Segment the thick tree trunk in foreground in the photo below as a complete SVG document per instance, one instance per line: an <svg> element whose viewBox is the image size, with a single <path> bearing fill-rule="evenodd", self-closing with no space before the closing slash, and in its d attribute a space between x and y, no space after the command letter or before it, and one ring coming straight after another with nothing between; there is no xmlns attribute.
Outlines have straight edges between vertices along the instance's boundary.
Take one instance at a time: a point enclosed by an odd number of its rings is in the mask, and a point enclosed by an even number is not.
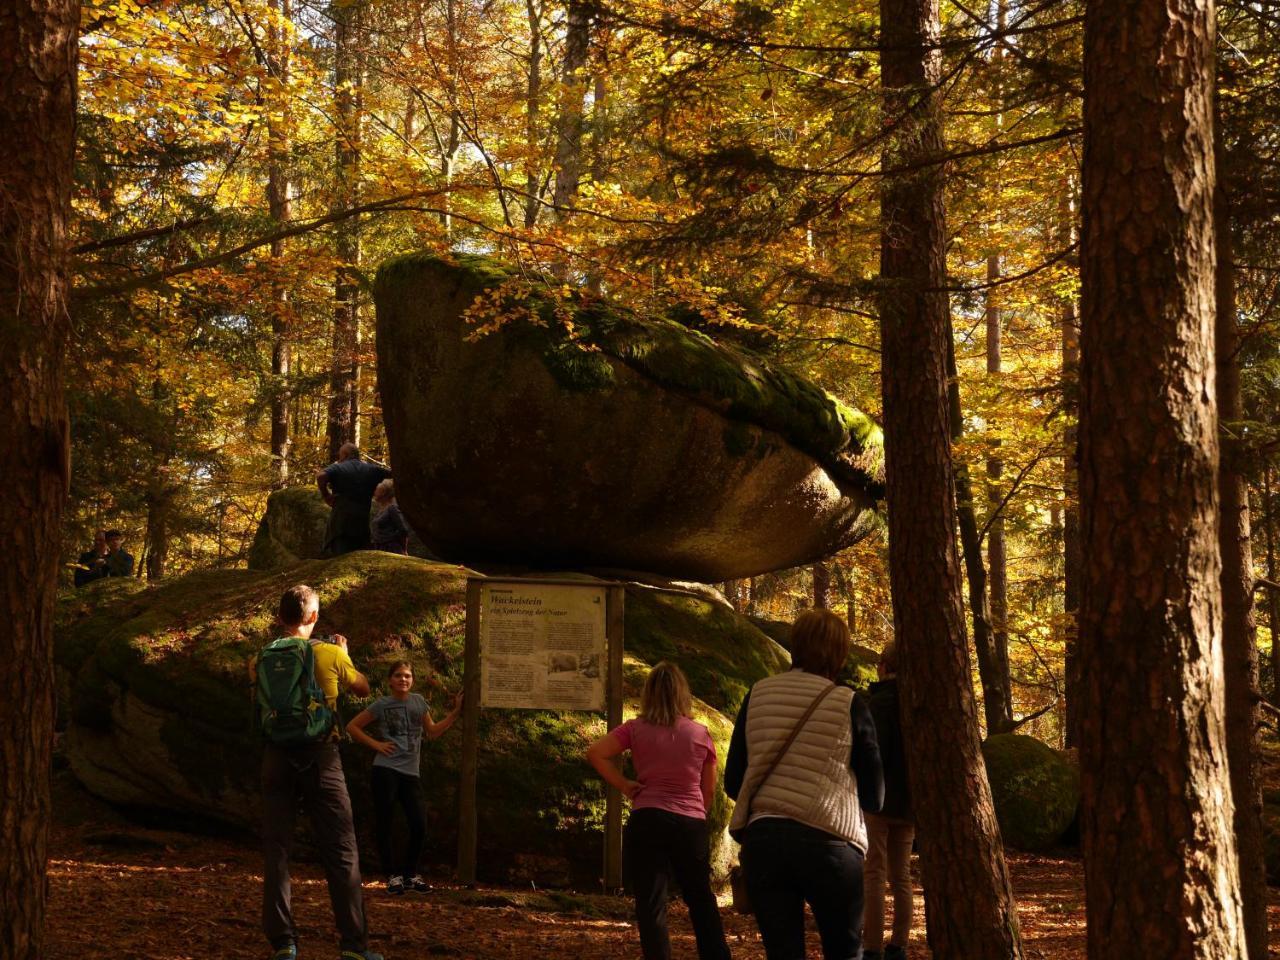
<svg viewBox="0 0 1280 960"><path fill-rule="evenodd" d="M927 165L913 173L885 178L881 200L881 320L891 581L896 632L900 651L905 737L918 827L930 946L937 960L1011 960L1022 956L1017 917L979 745L954 535L956 520L947 404L948 302L945 293L943 186L941 166ZM940 71L937 0L881 0L881 68L886 120L894 126L883 161L885 169L938 159L943 151L936 82Z"/></svg>
<svg viewBox="0 0 1280 960"><path fill-rule="evenodd" d="M335 255L339 262L334 279L335 295L327 431L329 461L336 461L340 447L347 442L359 444L360 313L359 308L359 290L353 271L360 266L361 249L358 216L338 221L335 230ZM362 6L358 3L338 2L330 7L335 29L335 114L337 126L335 148L335 213L342 213L360 204L362 124L361 112L363 83L362 56L359 50Z"/></svg>
<svg viewBox="0 0 1280 960"><path fill-rule="evenodd" d="M1260 691L1254 608L1254 583L1248 487L1238 446L1236 425L1243 417L1239 366L1234 253L1226 192L1220 180L1215 196L1215 228L1218 258L1216 270L1216 365L1221 445L1219 535L1221 560L1222 618L1227 748L1235 809L1234 821L1247 949L1250 960L1267 959L1267 889L1262 817L1262 792L1260 770Z"/></svg>
<svg viewBox="0 0 1280 960"><path fill-rule="evenodd" d="M0 679L0 918L0 960L37 960L41 957L46 893L46 842L50 811L49 778L54 715L52 651L52 621L60 545L60 525L69 474L69 434L62 379L68 330L66 261L74 144L76 61L79 4L73 0L31 0L0 6L0 284L0 436L11 455L5 497L0 498L0 526L8 538L0 595L0 655L9 666Z"/></svg>
<svg viewBox="0 0 1280 960"><path fill-rule="evenodd" d="M1193 0L1090 0L1086 12L1082 280L1080 479L1086 568L1080 627L1082 815L1090 960L1130 960L1135 955L1184 960L1246 957L1224 722L1220 568L1217 543L1218 454L1214 359L1214 269L1212 116L1213 7Z"/></svg>

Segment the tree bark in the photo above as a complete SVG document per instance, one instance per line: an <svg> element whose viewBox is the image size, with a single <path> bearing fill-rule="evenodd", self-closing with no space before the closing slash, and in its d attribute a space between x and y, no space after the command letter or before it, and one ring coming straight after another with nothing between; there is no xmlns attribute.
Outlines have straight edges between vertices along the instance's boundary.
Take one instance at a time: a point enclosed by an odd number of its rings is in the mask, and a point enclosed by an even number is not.
<svg viewBox="0 0 1280 960"><path fill-rule="evenodd" d="M814 608L825 609L829 607L830 584L830 575L826 564L820 561L811 565L812 595L812 604Z"/></svg>
<svg viewBox="0 0 1280 960"><path fill-rule="evenodd" d="M543 53L542 46L540 10L534 0L526 0L526 9L529 31L529 57L526 90L526 175L524 217L524 227L533 227L538 222L541 194L539 179L540 130L541 66Z"/></svg>
<svg viewBox="0 0 1280 960"><path fill-rule="evenodd" d="M327 430L329 461L336 461L340 447L347 442L359 444L360 316L359 289L353 272L360 266L361 242L358 215L339 219L335 231L335 255L339 262L334 279L335 296ZM330 7L335 29L335 184L334 213L345 213L359 205L361 198L362 90L364 79L360 49L361 3L337 2Z"/></svg>
<svg viewBox="0 0 1280 960"><path fill-rule="evenodd" d="M987 530L987 555L991 635L995 664L995 682L999 684L1005 724L1012 725L1012 694L1008 650L1007 561L1005 539L1005 524L1002 507L1003 460L994 453L987 458L986 466L989 508L992 512ZM987 294L985 309L986 341L986 370L989 377L998 378L1002 373L1002 348L1001 311L991 287ZM987 279L991 282L998 281L1001 275L1000 258L996 253L987 257ZM998 449L999 441L993 441L993 447ZM1003 22L1003 3L999 20Z"/></svg>
<svg viewBox="0 0 1280 960"><path fill-rule="evenodd" d="M32 0L0 7L0 276L0 411L4 446L12 452L6 495L0 499L0 528L7 532L7 555L0 592L0 654L11 667L0 681L0 944L0 960L37 960L42 957L54 713L52 632L63 507L69 480L69 428L63 382L68 322L67 234L75 141L76 60L80 7L74 0Z"/></svg>
<svg viewBox="0 0 1280 960"><path fill-rule="evenodd" d="M1268 606L1268 624L1271 634L1272 704L1280 705L1280 642L1277 642L1277 629L1280 624L1280 593L1270 586L1267 590ZM1263 511L1266 540L1267 566L1267 579L1272 583L1277 583L1277 571L1272 506L1271 469L1269 463L1264 469L1264 507Z"/></svg>
<svg viewBox="0 0 1280 960"><path fill-rule="evenodd" d="M1267 887L1262 818L1262 792L1260 764L1260 709L1259 670L1254 611L1254 582L1248 486L1239 444L1232 441L1244 416L1240 379L1233 238L1225 180L1220 131L1215 156L1219 173L1214 206L1217 253L1215 298L1216 363L1221 453L1219 475L1220 498L1219 545L1222 563L1222 637L1225 672L1225 721L1232 794L1235 801L1234 822L1247 950L1250 960L1267 960Z"/></svg>
<svg viewBox="0 0 1280 960"><path fill-rule="evenodd" d="M1085 576L1080 625L1082 816L1090 960L1129 960L1137 950L1145 956L1192 960L1246 957L1224 724L1220 565L1217 536L1218 454L1214 359L1213 5L1192 0L1089 0L1086 7L1083 195L1080 474Z"/></svg>
<svg viewBox="0 0 1280 960"><path fill-rule="evenodd" d="M569 0L568 4L559 111L557 121L557 140L554 160L555 178L553 201L558 217L566 219L576 204L582 168L583 111L587 79L584 70L588 60L591 16L589 6L579 0Z"/></svg>
<svg viewBox="0 0 1280 960"><path fill-rule="evenodd" d="M938 0L881 0L881 77L888 136L882 167L916 167L915 173L885 177L881 195L881 287L879 299L885 426L890 569L895 625L901 660L902 718L918 826L929 944L937 960L1013 960L1022 956L1019 926L979 744L954 535L956 516L948 417L947 377L950 330L946 284L942 170L936 161L944 152L937 85L940 73Z"/></svg>
<svg viewBox="0 0 1280 960"><path fill-rule="evenodd" d="M1079 696L1078 623L1083 573L1083 553L1081 540L1077 452L1079 401L1079 350L1078 321L1075 301L1068 295L1062 303L1060 324L1062 361L1061 383L1064 423L1063 450L1063 534L1065 666L1065 745L1070 748L1079 746ZM1075 182L1069 179L1061 211L1062 230L1066 246L1073 244L1077 237L1075 218Z"/></svg>
<svg viewBox="0 0 1280 960"><path fill-rule="evenodd" d="M973 488L967 464L959 462L954 465L957 519L968 588L968 601L974 633L974 646L978 662L979 679L982 687L984 716L989 734L1002 732L1011 725L1011 714L1000 672L999 657L992 633L987 574L974 502ZM963 433L963 416L954 348L954 334L948 313L947 324L947 387L949 434L952 441L961 440Z"/></svg>
<svg viewBox="0 0 1280 960"><path fill-rule="evenodd" d="M270 105L268 116L268 202L270 219L277 228L286 226L291 219L291 186L289 178L291 139L286 93L290 77L291 13L292 0L269 0L272 16L267 55L267 70L278 84L281 103ZM271 311L272 351L271 433L272 485L279 489L287 485L289 474L290 436L289 411L291 392L289 384L292 354L289 293L287 285L278 274L285 251L285 243L282 239L271 242L270 250L273 267L273 282Z"/></svg>

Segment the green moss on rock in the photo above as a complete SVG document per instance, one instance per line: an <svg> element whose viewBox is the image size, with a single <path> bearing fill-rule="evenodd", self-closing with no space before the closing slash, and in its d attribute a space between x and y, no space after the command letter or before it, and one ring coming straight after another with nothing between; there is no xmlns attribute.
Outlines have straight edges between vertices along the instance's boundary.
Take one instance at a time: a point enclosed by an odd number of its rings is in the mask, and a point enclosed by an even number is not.
<svg viewBox="0 0 1280 960"><path fill-rule="evenodd" d="M460 253L445 258L430 252L416 252L385 260L378 272L375 286L378 298L408 295L408 289L419 289L425 274L450 274L477 294L507 287L512 295L498 301L501 309L517 308L535 322L525 322L507 334L539 348L546 369L569 390L595 390L614 383L609 357L676 393L680 393L727 416L775 432L819 462L836 478L881 490L883 478L883 438L881 428L866 414L838 399L816 385L741 348L719 342L667 317L641 317L630 309L567 287L556 288L520 277L494 259ZM731 452L737 452L740 442L726 437Z"/></svg>
<svg viewBox="0 0 1280 960"><path fill-rule="evenodd" d="M1029 851L1041 851L1055 846L1071 824L1080 802L1080 784L1078 770L1063 753L1056 751L1032 737L1018 734L999 734L989 738L981 745L1004 843L1014 848Z"/></svg>
<svg viewBox="0 0 1280 960"><path fill-rule="evenodd" d="M330 510L313 485L286 488L273 492L269 497L265 511L248 554L248 567L254 570L277 570L305 559L317 559L322 556Z"/></svg>
<svg viewBox="0 0 1280 960"><path fill-rule="evenodd" d="M275 635L274 612L282 591L305 581L319 591L323 603L316 635L345 634L357 666L371 678L374 697L387 693L386 672L393 661L407 658L416 666L417 685L437 716L448 709L447 694L461 688L467 569L368 550L325 561L305 561L281 571L204 571L150 589L106 591L105 603L77 595L62 601L56 633L56 660L72 691L67 749L75 774L94 793L122 805L256 829L260 743L254 726L248 668L251 657ZM479 784L481 867L492 878L594 883L599 869L605 791L582 757L587 743L604 732L604 719L592 714L498 710L482 712ZM665 657L677 661L691 677L698 719L708 725L724 756L735 710L752 682L787 666L786 653L726 607L702 597L629 584L626 601L627 658L625 676L628 715L634 715L647 666ZM428 801L432 858L449 862L455 848L460 735L452 734L423 746L423 785ZM348 742L342 752L364 850L373 852L368 750ZM731 806L719 791L712 812L720 866L727 865L729 849L722 833ZM368 700L346 698L339 704L344 722L364 707Z"/></svg>

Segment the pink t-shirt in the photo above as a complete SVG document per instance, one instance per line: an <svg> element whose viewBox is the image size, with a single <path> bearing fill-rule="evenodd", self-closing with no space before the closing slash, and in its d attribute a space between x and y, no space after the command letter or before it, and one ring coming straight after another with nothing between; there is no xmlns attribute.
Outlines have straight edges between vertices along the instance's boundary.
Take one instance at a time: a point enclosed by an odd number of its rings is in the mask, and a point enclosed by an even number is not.
<svg viewBox="0 0 1280 960"><path fill-rule="evenodd" d="M632 809L657 808L696 819L706 819L700 784L704 765L715 761L715 745L706 727L683 716L671 727L653 725L638 718L628 721L610 732L626 750L630 750L638 780L645 786L632 800Z"/></svg>

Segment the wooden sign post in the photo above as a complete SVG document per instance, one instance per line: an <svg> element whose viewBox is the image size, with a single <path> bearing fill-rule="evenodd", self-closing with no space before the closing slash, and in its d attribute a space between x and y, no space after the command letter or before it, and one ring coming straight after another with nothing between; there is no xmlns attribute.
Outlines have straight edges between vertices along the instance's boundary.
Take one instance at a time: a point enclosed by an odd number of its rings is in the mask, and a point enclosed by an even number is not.
<svg viewBox="0 0 1280 960"><path fill-rule="evenodd" d="M625 587L601 581L506 578L468 578L464 661L463 752L460 772L458 876L461 883L474 884L477 872L477 839L478 724L481 708L605 711L609 730L622 723L622 679ZM622 797L616 789L607 786L604 873L606 887L614 891L622 886Z"/></svg>

